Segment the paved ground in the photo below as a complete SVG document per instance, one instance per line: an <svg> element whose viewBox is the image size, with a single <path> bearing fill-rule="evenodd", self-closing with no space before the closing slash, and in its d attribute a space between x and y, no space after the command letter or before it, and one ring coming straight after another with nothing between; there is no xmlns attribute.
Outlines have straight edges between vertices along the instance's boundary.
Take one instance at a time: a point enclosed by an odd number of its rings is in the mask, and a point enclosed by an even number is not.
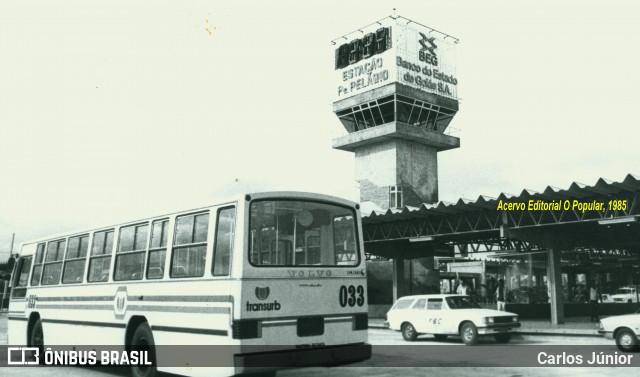
<svg viewBox="0 0 640 377"><path fill-rule="evenodd" d="M531 358L532 351L563 352L571 352L578 349L612 349L612 342L601 337L590 336L544 335L515 335L507 346L497 344L492 338L483 339L479 345L474 347L464 346L458 337L452 337L443 342L438 342L430 336L422 336L415 342L404 342L399 332L378 328L370 328L369 333L369 342L374 346L372 359L346 367L320 368L310 368L280 371L277 375L282 377L305 376L311 377L320 376L396 376L400 373L405 377L432 375L433 376L467 375L476 377L503 376L509 377L532 376L547 377L573 375L598 377L636 375L639 369L603 368L561 368L555 367L539 368L521 367L516 357ZM106 369L71 367L15 368L0 369L0 374L4 377L20 376L39 377L121 377L127 373ZM0 314L0 344L6 344L6 315ZM640 354L634 354L639 360Z"/></svg>
<svg viewBox="0 0 640 377"><path fill-rule="evenodd" d="M516 332L523 334L537 334L560 335L593 336L600 336L597 332L598 328L598 323L589 321L589 317L580 317L576 318L567 318L563 324L552 325L549 320L521 320L521 326ZM385 328L384 323L384 319L378 318L374 318L369 320L369 327L381 329Z"/></svg>

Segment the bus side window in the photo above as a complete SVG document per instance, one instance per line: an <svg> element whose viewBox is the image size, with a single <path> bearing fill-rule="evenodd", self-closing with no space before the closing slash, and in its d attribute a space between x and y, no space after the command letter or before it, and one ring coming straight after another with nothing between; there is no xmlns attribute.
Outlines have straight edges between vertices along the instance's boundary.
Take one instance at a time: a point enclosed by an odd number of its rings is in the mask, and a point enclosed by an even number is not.
<svg viewBox="0 0 640 377"><path fill-rule="evenodd" d="M44 259L45 243L39 243L37 247L36 255L34 263L34 267L30 285L33 286L39 286L42 273L42 268Z"/></svg>
<svg viewBox="0 0 640 377"><path fill-rule="evenodd" d="M169 219L165 219L163 220L158 220L153 222L152 226L151 243L148 257L147 268L147 279L161 279L164 275L164 271L168 230Z"/></svg>
<svg viewBox="0 0 640 377"><path fill-rule="evenodd" d="M229 275L230 267L230 257L232 254L233 244L235 233L235 207L220 209L218 212L216 227L216 234L212 272L214 276L225 276Z"/></svg>
<svg viewBox="0 0 640 377"><path fill-rule="evenodd" d="M32 258L30 257L26 257L25 259L24 257L20 266L15 287L26 287L28 282L28 279L30 271Z"/></svg>
<svg viewBox="0 0 640 377"><path fill-rule="evenodd" d="M84 275L85 264L88 248L88 243L89 235L82 235L84 236L73 237L69 238L67 250L65 258L62 280L62 284L77 283L81 282Z"/></svg>
<svg viewBox="0 0 640 377"><path fill-rule="evenodd" d="M141 280L144 267L144 261L147 248L147 242L149 226L148 223L124 227L120 228L118 248L116 253L114 281L133 280Z"/></svg>
<svg viewBox="0 0 640 377"><path fill-rule="evenodd" d="M111 256L113 248L113 244L114 230L110 230L106 231L94 232L92 249L89 264L89 271L88 282L101 282L108 281L111 260Z"/></svg>
<svg viewBox="0 0 640 377"><path fill-rule="evenodd" d="M42 272L42 285L56 285L60 283L62 270L62 263L66 247L66 239L65 239L48 242L46 255Z"/></svg>
<svg viewBox="0 0 640 377"><path fill-rule="evenodd" d="M13 298L24 298L26 295L26 288L28 281L31 268L32 257L23 257L18 260L14 268L14 274L12 282L13 283L12 287L11 296Z"/></svg>
<svg viewBox="0 0 640 377"><path fill-rule="evenodd" d="M202 277L204 274L204 267L206 254L209 213L196 214L177 217L176 222L174 240L174 244L172 252L170 278L189 277Z"/></svg>

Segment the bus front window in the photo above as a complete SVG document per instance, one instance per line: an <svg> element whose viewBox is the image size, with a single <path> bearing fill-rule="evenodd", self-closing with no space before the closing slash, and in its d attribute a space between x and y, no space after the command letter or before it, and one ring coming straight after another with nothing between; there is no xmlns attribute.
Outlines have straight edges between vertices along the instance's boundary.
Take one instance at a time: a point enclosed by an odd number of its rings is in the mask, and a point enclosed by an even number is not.
<svg viewBox="0 0 640 377"><path fill-rule="evenodd" d="M249 257L252 265L259 266L355 266L360 263L354 210L348 207L308 201L280 200L261 200L250 203Z"/></svg>

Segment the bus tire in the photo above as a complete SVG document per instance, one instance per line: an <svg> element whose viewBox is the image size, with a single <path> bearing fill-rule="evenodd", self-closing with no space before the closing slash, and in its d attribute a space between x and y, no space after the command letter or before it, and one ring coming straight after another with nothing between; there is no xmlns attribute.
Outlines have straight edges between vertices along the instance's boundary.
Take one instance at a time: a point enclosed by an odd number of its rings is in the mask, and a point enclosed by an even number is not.
<svg viewBox="0 0 640 377"><path fill-rule="evenodd" d="M131 349L137 351L148 351L148 359L152 364L151 366L131 365L131 373L132 377L152 377L156 375L157 371L157 366L155 354L155 344L152 332L147 322L139 324L134 333L131 340Z"/></svg>
<svg viewBox="0 0 640 377"><path fill-rule="evenodd" d="M462 325L460 331L460 335L465 345L475 345L478 341L478 332L476 326L471 322L467 322Z"/></svg>
<svg viewBox="0 0 640 377"><path fill-rule="evenodd" d="M41 318L37 318L31 329L29 336L28 342L30 347L35 347L39 349L39 364L44 365L44 336Z"/></svg>
<svg viewBox="0 0 640 377"><path fill-rule="evenodd" d="M416 340L418 334L415 328L411 323L407 322L402 325L401 330L404 340L408 341L412 341Z"/></svg>
<svg viewBox="0 0 640 377"><path fill-rule="evenodd" d="M29 338L29 347L38 347L42 349L44 345L44 337L42 325L42 321L39 317L35 322L31 330Z"/></svg>

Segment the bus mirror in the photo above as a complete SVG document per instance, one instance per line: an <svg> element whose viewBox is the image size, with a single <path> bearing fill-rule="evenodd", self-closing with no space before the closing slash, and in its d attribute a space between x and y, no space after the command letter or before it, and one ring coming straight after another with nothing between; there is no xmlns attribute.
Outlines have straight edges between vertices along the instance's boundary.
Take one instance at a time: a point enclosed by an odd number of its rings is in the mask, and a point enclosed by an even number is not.
<svg viewBox="0 0 640 377"><path fill-rule="evenodd" d="M305 210L300 212L296 214L297 221L301 226L306 227L310 226L313 222L314 218L311 212Z"/></svg>

